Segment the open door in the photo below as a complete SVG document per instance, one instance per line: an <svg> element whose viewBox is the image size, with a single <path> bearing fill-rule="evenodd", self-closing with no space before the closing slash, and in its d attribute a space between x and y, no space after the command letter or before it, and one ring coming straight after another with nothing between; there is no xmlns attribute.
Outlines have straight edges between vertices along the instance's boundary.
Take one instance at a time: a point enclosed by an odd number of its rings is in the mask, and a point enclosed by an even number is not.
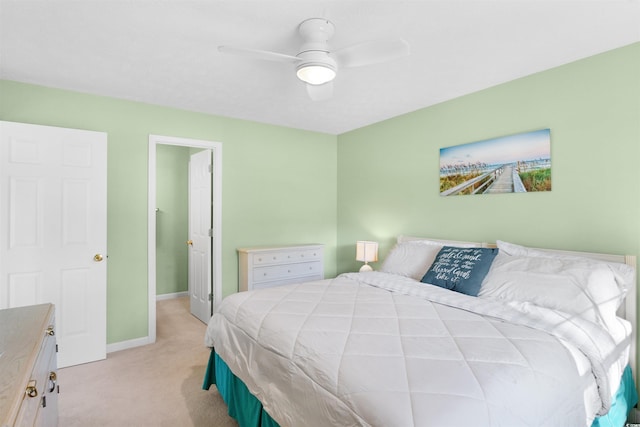
<svg viewBox="0 0 640 427"><path fill-rule="evenodd" d="M189 187L188 242L189 247L188 268L188 290L190 298L190 308L193 315L205 323L209 321L212 314L212 301L213 297L212 284L212 238L213 234L212 217L212 151L207 149L191 155L189 166Z"/></svg>
<svg viewBox="0 0 640 427"><path fill-rule="evenodd" d="M6 308L45 303L54 303L55 307L58 349L58 368L70 366L106 358L106 335L107 191L107 137L106 133L0 121L0 245L0 308Z"/></svg>

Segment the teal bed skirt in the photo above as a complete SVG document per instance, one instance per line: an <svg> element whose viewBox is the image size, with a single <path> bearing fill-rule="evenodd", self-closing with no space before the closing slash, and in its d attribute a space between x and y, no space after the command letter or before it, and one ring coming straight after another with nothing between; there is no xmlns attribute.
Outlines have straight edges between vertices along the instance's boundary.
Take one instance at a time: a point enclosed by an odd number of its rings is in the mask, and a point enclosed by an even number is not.
<svg viewBox="0 0 640 427"><path fill-rule="evenodd" d="M613 400L611 408L607 414L594 420L592 427L623 427L626 423L627 417L632 408L638 403L638 396L632 374L631 368L627 365L622 377L619 388Z"/></svg>
<svg viewBox="0 0 640 427"><path fill-rule="evenodd" d="M208 390L211 385L216 385L223 399L228 406L228 414L239 422L240 427L279 427L278 423L274 421L264 409L259 400L251 394L243 382L234 375L223 360L212 349L205 375L203 389ZM620 385L609 412L605 415L594 420L592 427L623 427L630 411L638 402L638 396L632 375L631 369L628 365L623 374Z"/></svg>
<svg viewBox="0 0 640 427"><path fill-rule="evenodd" d="M214 383L228 407L228 414L239 422L240 427L279 427L278 423L275 422L264 409L260 401L254 396L249 391L243 382L233 374L224 361L212 349L204 379L203 389L208 390Z"/></svg>

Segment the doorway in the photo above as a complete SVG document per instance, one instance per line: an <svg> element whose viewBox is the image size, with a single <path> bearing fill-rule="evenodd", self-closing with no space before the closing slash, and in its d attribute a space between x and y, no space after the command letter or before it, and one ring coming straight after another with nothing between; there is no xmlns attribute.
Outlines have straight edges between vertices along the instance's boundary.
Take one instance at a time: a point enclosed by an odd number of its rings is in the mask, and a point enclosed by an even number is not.
<svg viewBox="0 0 640 427"><path fill-rule="evenodd" d="M222 299L221 274L221 210L222 144L218 142L154 135L149 135L149 168L148 191L148 289L149 301L148 310L149 314L148 327L149 342L156 342L156 316L157 256L156 249L157 237L156 233L157 221L156 205L157 201L157 145L168 145L210 150L212 154L212 203L211 214L212 218L211 249L211 269L210 290L212 302L211 306L214 310Z"/></svg>

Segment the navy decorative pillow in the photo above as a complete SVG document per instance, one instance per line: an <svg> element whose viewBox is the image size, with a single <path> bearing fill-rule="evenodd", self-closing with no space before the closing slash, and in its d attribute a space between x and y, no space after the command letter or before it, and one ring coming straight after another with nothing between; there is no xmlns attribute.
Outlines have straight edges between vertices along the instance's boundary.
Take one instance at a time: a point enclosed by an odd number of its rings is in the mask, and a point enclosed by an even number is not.
<svg viewBox="0 0 640 427"><path fill-rule="evenodd" d="M472 296L477 296L484 278L487 274L492 263L499 250L496 248L462 248L458 247L444 246L437 255L435 260L429 269L423 277L421 282L431 284Z"/></svg>

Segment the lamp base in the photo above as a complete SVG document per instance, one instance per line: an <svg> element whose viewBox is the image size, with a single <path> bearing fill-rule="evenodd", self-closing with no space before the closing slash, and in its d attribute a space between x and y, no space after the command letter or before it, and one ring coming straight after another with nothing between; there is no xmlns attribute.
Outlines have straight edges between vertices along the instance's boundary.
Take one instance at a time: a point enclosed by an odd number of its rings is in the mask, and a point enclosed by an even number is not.
<svg viewBox="0 0 640 427"><path fill-rule="evenodd" d="M365 264L360 268L359 272L366 272L373 271L372 267L370 265L366 264Z"/></svg>

